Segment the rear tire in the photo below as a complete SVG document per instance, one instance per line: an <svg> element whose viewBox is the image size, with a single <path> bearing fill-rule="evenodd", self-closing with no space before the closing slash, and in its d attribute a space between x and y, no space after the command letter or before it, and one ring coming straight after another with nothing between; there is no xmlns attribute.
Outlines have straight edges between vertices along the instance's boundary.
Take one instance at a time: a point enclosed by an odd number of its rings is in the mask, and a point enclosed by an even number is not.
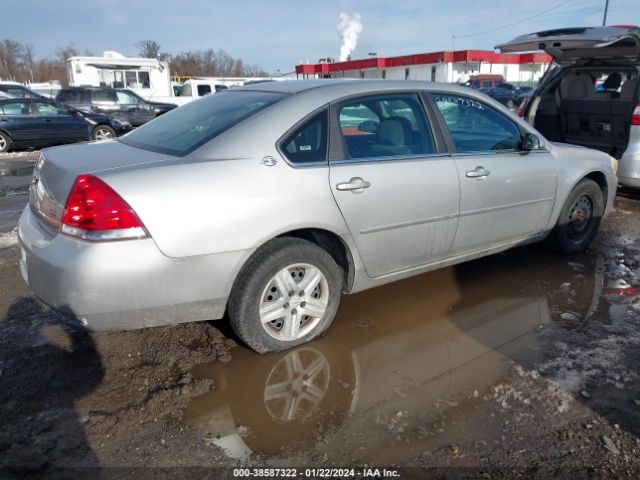
<svg viewBox="0 0 640 480"><path fill-rule="evenodd" d="M8 152L11 147L11 139L7 133L0 131L0 153Z"/></svg>
<svg viewBox="0 0 640 480"><path fill-rule="evenodd" d="M588 179L583 179L574 188L568 197L558 219L558 222L545 241L545 245L551 250L568 254L580 253L586 250L597 233L604 210L603 194L599 186L595 181Z"/></svg>
<svg viewBox="0 0 640 480"><path fill-rule="evenodd" d="M109 126L105 125L97 125L93 130L91 136L91 140L104 140L118 137L115 130Z"/></svg>
<svg viewBox="0 0 640 480"><path fill-rule="evenodd" d="M251 348L260 353L280 351L305 343L323 334L334 320L340 301L343 283L342 271L330 254L312 242L296 238L284 237L272 240L253 254L241 271L233 286L228 305L230 325L238 337Z"/></svg>

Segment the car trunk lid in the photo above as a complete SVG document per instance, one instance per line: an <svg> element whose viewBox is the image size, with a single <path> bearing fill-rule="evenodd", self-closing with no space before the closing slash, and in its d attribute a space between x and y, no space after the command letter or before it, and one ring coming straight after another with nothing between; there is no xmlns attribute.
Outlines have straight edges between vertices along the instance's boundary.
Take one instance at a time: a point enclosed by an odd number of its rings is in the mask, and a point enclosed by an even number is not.
<svg viewBox="0 0 640 480"><path fill-rule="evenodd" d="M518 52L542 50L552 56L556 62L565 64L586 59L601 59L622 58L635 60L640 58L640 28L632 26L607 26L603 27L584 27L555 29L522 35L510 41L495 47L502 53L514 53Z"/></svg>
<svg viewBox="0 0 640 480"><path fill-rule="evenodd" d="M77 176L84 173L93 173L170 160L174 157L132 147L117 141L107 141L53 148L44 150L35 166L30 193L30 208L47 226L54 230L59 228L67 198Z"/></svg>

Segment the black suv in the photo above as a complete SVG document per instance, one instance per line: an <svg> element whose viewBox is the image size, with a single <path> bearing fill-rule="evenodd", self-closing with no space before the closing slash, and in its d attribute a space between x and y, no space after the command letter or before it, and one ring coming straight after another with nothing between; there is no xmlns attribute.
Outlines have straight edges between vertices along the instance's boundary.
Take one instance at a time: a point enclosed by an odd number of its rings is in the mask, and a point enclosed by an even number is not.
<svg viewBox="0 0 640 480"><path fill-rule="evenodd" d="M101 87L70 87L61 89L55 100L74 107L82 111L105 113L128 121L132 126L137 127L162 114L175 108L175 104L153 102L147 101L130 90Z"/></svg>

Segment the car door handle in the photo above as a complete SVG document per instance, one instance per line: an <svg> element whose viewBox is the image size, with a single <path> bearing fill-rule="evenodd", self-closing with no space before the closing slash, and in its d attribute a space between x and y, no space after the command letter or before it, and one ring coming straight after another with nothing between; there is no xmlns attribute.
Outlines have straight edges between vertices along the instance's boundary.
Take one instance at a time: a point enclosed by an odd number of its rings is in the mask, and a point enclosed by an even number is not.
<svg viewBox="0 0 640 480"><path fill-rule="evenodd" d="M359 177L354 177L349 180L349 182L339 183L336 186L337 190L342 191L351 191L354 193L361 193L367 188L371 186L370 182L365 181Z"/></svg>
<svg viewBox="0 0 640 480"><path fill-rule="evenodd" d="M474 178L482 180L486 178L491 172L483 167L482 166L478 166L473 170L467 171L465 175L469 178Z"/></svg>

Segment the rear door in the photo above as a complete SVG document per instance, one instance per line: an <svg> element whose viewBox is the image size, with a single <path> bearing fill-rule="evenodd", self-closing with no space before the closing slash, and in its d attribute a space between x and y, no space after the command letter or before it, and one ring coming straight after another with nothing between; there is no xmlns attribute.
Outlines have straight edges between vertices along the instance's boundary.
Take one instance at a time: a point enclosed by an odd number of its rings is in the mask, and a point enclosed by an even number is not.
<svg viewBox="0 0 640 480"><path fill-rule="evenodd" d="M545 149L526 152L521 151L522 134L518 126L505 114L485 103L465 94L431 93L430 98L449 137L450 147L460 180L461 201L459 223L452 250L454 254L464 254L515 241L529 238L544 231L550 218L556 195L557 175L555 158Z"/></svg>
<svg viewBox="0 0 640 480"><path fill-rule="evenodd" d="M355 97L332 105L332 139L338 139L343 147L331 152L330 171L330 183L333 195L343 215L364 262L369 276L376 277L441 260L448 255L455 235L459 203L459 181L454 163L445 151L438 132L432 128L425 113L422 97L416 92Z"/></svg>
<svg viewBox="0 0 640 480"><path fill-rule="evenodd" d="M544 50L551 55L560 63L568 63L580 59L588 58L592 59L621 58L640 59L640 30L636 27L580 27L549 30L520 36L509 42L496 46L502 53L512 53L524 51Z"/></svg>
<svg viewBox="0 0 640 480"><path fill-rule="evenodd" d="M26 146L34 144L38 138L38 123L32 111L31 99L21 98L14 101L7 102L0 105L0 129L6 131L10 136L15 144Z"/></svg>
<svg viewBox="0 0 640 480"><path fill-rule="evenodd" d="M42 145L82 141L89 140L89 124L84 117L77 115L71 115L68 109L54 103L45 101L35 100L33 101L40 125Z"/></svg>

